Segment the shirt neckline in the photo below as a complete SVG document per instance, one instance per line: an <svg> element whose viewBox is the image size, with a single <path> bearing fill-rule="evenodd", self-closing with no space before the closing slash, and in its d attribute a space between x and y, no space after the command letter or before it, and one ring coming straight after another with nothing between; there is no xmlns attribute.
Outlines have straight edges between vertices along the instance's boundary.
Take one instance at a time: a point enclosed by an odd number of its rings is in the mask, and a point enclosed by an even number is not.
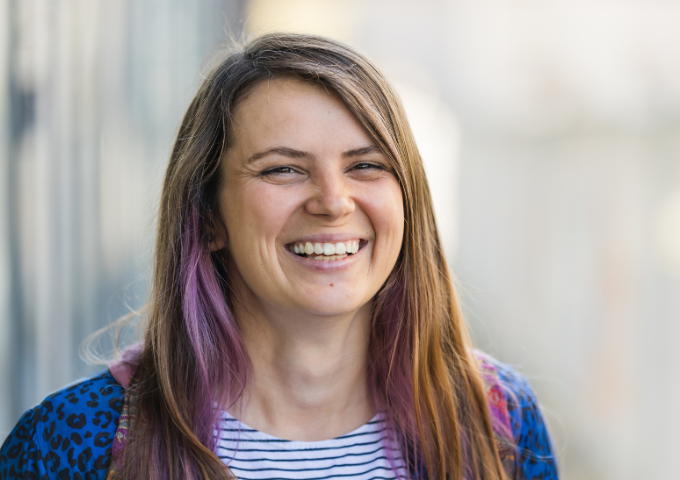
<svg viewBox="0 0 680 480"><path fill-rule="evenodd" d="M367 422L359 427L349 432L334 438L314 441L306 441L290 440L279 438L253 428L245 424L231 415L227 411L223 411L221 420L228 422L233 422L238 427L234 427L222 423L221 428L240 428L240 433L237 429L232 432L240 436L240 438L249 438L265 440L271 442L279 442L299 446L313 447L331 443L335 443L356 436L368 434L377 434L382 432L383 428L375 426L380 423L384 423L385 418L381 412L377 414Z"/></svg>

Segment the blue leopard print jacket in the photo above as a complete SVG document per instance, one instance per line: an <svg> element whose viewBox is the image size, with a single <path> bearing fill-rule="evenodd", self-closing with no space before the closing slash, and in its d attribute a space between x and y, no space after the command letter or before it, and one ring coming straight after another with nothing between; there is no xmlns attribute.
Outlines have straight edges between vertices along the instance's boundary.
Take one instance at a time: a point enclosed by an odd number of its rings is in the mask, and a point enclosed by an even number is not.
<svg viewBox="0 0 680 480"><path fill-rule="evenodd" d="M105 480L111 460L112 446L124 399L124 389L114 378L110 371L98 375L51 394L41 403L24 414L4 442L0 451L0 480L20 479ZM552 480L558 478L556 462L549 436L535 397L526 379L504 364L493 361L499 376L506 388L508 408L513 432L518 446L516 480Z"/></svg>

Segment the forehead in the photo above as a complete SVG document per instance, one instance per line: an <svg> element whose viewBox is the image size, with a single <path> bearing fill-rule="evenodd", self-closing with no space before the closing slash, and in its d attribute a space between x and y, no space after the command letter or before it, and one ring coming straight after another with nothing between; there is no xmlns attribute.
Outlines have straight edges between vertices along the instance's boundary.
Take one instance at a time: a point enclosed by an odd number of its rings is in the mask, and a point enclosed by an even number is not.
<svg viewBox="0 0 680 480"><path fill-rule="evenodd" d="M297 94L324 94L329 97L337 97L334 91L318 83L307 81L291 75L281 75L259 80L247 87L245 92L237 97L234 113L238 113L242 108L244 103L257 104L259 100L266 104L274 97L279 99L291 96Z"/></svg>
<svg viewBox="0 0 680 480"><path fill-rule="evenodd" d="M232 133L236 142L257 136L258 142L267 140L272 141L295 137L301 139L305 138L305 133L324 134L326 129L337 130L345 135L353 134L371 142L367 132L354 115L334 92L319 85L292 77L279 77L261 81L254 85L237 103L232 116L233 126Z"/></svg>

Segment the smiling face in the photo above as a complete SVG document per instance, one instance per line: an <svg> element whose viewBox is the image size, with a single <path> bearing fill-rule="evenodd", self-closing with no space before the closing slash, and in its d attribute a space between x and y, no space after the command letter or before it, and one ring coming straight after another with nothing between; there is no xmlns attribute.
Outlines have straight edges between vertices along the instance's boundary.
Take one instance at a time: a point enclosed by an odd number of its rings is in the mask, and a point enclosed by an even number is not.
<svg viewBox="0 0 680 480"><path fill-rule="evenodd" d="M231 280L241 302L250 311L254 309L269 313L286 311L322 315L340 315L355 312L367 305L385 281L395 265L402 245L404 218L401 188L386 156L378 149L370 136L340 99L320 87L292 78L280 78L258 83L238 104L234 113L234 140L223 158L219 196L219 210L228 235L216 228L214 250L226 245L231 261Z"/></svg>

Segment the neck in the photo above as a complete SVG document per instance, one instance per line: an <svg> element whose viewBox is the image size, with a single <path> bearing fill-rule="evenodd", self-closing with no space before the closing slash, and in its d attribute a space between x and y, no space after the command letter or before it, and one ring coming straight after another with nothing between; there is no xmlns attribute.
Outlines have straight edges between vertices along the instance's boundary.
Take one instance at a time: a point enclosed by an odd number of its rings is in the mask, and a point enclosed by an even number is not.
<svg viewBox="0 0 680 480"><path fill-rule="evenodd" d="M252 366L243 402L238 402L231 410L232 415L251 427L279 438L303 441L313 441L334 438L353 430L369 421L375 414L367 383L367 358L371 316L371 305L366 305L356 312L334 316L320 316L250 305L246 309L234 304L235 313Z"/></svg>

